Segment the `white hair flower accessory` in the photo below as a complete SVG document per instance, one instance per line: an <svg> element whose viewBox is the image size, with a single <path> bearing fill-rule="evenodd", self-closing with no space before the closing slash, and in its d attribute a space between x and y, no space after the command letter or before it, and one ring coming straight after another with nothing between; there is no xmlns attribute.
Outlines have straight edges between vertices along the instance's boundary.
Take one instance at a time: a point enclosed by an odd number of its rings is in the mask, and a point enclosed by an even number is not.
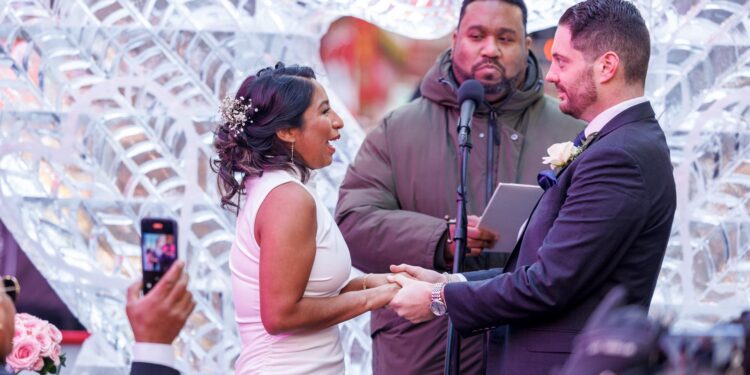
<svg viewBox="0 0 750 375"><path fill-rule="evenodd" d="M258 108L254 107L252 103L252 99L248 99L247 104L244 104L244 96L237 99L226 96L221 103L219 112L221 116L223 123L225 123L229 132L233 137L237 137L243 131L248 120L251 125L253 122L251 115L247 116L251 109L253 113L258 112Z"/></svg>

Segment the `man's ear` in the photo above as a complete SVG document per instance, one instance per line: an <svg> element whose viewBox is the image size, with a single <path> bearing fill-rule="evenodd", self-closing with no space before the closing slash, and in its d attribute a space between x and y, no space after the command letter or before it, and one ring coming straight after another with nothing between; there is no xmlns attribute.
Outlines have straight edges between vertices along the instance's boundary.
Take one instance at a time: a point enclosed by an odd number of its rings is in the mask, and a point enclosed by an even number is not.
<svg viewBox="0 0 750 375"><path fill-rule="evenodd" d="M530 35L529 37L528 34L525 38L527 50L527 52L531 50L533 40Z"/></svg>
<svg viewBox="0 0 750 375"><path fill-rule="evenodd" d="M595 71L599 77L599 82L604 83L608 82L616 76L620 65L620 61L619 57L616 53L612 51L608 51L598 58L595 64Z"/></svg>
<svg viewBox="0 0 750 375"><path fill-rule="evenodd" d="M288 143L292 143L296 142L297 135L298 133L298 129L294 128L287 128L285 129L280 129L276 131L276 134L279 139L283 141Z"/></svg>

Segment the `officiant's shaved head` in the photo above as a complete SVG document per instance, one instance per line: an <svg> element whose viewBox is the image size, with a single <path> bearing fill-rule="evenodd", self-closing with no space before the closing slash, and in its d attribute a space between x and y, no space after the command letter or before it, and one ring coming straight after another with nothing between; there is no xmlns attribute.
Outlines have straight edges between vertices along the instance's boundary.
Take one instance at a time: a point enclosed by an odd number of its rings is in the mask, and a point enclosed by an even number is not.
<svg viewBox="0 0 750 375"><path fill-rule="evenodd" d="M466 12L466 9L469 4L480 1L494 1L501 2L516 6L522 11L522 15L524 31L526 31L527 22L528 16L528 11L525 2L522 0L464 0L461 7L460 12L458 24L460 26Z"/></svg>

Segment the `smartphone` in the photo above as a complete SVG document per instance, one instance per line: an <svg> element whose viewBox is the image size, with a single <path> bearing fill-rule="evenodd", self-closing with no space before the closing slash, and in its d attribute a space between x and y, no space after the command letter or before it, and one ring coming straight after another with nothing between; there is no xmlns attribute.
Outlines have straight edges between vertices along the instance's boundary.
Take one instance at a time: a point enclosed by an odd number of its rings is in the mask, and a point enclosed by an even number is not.
<svg viewBox="0 0 750 375"><path fill-rule="evenodd" d="M143 291L144 295L150 291L178 258L177 245L177 223L173 219L165 218L143 218L141 221L141 250L143 277Z"/></svg>

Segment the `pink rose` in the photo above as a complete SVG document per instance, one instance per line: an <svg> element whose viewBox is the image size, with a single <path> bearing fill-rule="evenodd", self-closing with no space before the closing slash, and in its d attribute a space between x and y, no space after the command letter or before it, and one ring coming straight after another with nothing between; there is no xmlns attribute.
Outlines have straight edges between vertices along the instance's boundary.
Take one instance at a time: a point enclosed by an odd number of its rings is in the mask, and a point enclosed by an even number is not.
<svg viewBox="0 0 750 375"><path fill-rule="evenodd" d="M52 351L55 344L50 336L50 331L48 327L40 327L34 331L33 336L39 344L40 348L40 356L46 357L50 355ZM47 326L51 326L48 323Z"/></svg>
<svg viewBox="0 0 750 375"><path fill-rule="evenodd" d="M59 368L61 360L61 347L59 343L62 341L62 333L53 325L47 321L25 313L18 313L15 319L15 332L13 342L13 352L6 358L6 362L14 371L29 370L40 372L44 367L46 357L54 363L55 367Z"/></svg>
<svg viewBox="0 0 750 375"><path fill-rule="evenodd" d="M32 315L25 313L21 313L16 315L15 325L17 330L21 330L27 334L33 334L34 331L41 327L42 324L46 322Z"/></svg>
<svg viewBox="0 0 750 375"><path fill-rule="evenodd" d="M41 320L35 316L32 315L27 313L17 313L16 316L16 320L19 320L23 322L35 322Z"/></svg>
<svg viewBox="0 0 750 375"><path fill-rule="evenodd" d="M37 363L39 359L40 349L39 344L33 337L25 336L13 342L13 350L10 355L7 356L6 363L12 367L15 372L25 369L32 369Z"/></svg>
<svg viewBox="0 0 750 375"><path fill-rule="evenodd" d="M47 328L49 332L49 336L55 343L60 344L62 339L62 334L60 330L52 324L48 324Z"/></svg>
<svg viewBox="0 0 750 375"><path fill-rule="evenodd" d="M13 342L14 341L16 341L23 336L26 336L26 332L21 330L18 326L16 326L14 332Z"/></svg>
<svg viewBox="0 0 750 375"><path fill-rule="evenodd" d="M23 321L34 318L35 317L27 313L18 313L15 315L15 319L18 320Z"/></svg>
<svg viewBox="0 0 750 375"><path fill-rule="evenodd" d="M60 364L61 346L57 344L54 344L53 347L52 351L49 357L53 362L57 368Z"/></svg>
<svg viewBox="0 0 750 375"><path fill-rule="evenodd" d="M34 371L40 371L44 366L44 360L40 357L37 361L32 369Z"/></svg>
<svg viewBox="0 0 750 375"><path fill-rule="evenodd" d="M15 334L20 336L21 335L27 335L25 321L24 319L19 319L19 315L16 315L16 318L14 322L15 330Z"/></svg>

